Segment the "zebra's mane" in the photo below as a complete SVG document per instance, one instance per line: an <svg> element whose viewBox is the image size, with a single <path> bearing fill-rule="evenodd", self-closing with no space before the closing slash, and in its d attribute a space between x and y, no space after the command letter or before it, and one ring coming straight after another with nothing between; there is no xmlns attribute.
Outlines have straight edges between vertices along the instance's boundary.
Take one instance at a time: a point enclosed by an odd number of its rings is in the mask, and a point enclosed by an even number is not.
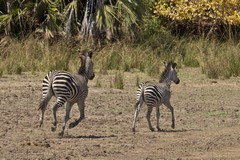
<svg viewBox="0 0 240 160"><path fill-rule="evenodd" d="M85 74L86 70L85 72L85 62L81 63L81 65L79 69L78 74L82 75Z"/></svg>
<svg viewBox="0 0 240 160"><path fill-rule="evenodd" d="M86 58L82 58L84 59L81 59L81 65L79 69L78 74L82 75L86 73L85 65L86 63ZM85 55L86 57L86 54Z"/></svg>
<svg viewBox="0 0 240 160"><path fill-rule="evenodd" d="M171 62L169 62L162 73L160 77L159 83L162 83L165 79L169 73L170 70L173 63Z"/></svg>

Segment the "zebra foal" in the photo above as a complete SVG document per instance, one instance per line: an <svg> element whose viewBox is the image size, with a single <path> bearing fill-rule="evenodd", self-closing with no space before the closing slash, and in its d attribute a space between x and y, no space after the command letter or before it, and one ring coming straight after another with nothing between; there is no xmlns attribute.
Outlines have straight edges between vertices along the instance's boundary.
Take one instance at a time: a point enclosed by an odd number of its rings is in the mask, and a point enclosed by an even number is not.
<svg viewBox="0 0 240 160"><path fill-rule="evenodd" d="M63 106L66 102L66 111L63 125L62 130L59 134L59 136L63 136L67 121L70 119L70 112L72 107L74 103L77 103L80 114L79 118L76 121L69 124L69 128L72 128L79 124L85 117L84 111L85 105L85 100L88 94L88 80L92 80L95 76L93 69L93 65L92 58L93 52L91 51L87 52L80 53L81 65L79 69L78 74L74 74L64 71L54 71L47 74L43 80L42 87L43 97L41 103L40 101L39 110L41 110L40 117L40 127L42 126L44 117L44 113L46 109L47 105L54 95L57 99L56 103L52 106L53 116L53 122L52 131L55 131L57 127L57 122L56 113L58 108Z"/></svg>
<svg viewBox="0 0 240 160"><path fill-rule="evenodd" d="M152 127L150 119L152 110L153 110L153 107L156 107L157 127L157 131L161 131L160 127L159 126L160 114L160 110L159 108L161 104L163 104L169 108L171 112L172 118L172 128L176 127L175 126L174 110L170 103L171 91L170 92L171 81L176 82L174 83L179 84L180 81L177 75L177 73L175 69L176 67L176 63L171 62L166 65L165 64L165 69L161 75L159 83L149 82L144 82L139 85L137 92L137 97L135 107L135 111L133 121L132 131L135 132L135 126L137 117L139 112L141 108L144 103L147 105L147 114L146 116L149 128L152 132L155 129Z"/></svg>

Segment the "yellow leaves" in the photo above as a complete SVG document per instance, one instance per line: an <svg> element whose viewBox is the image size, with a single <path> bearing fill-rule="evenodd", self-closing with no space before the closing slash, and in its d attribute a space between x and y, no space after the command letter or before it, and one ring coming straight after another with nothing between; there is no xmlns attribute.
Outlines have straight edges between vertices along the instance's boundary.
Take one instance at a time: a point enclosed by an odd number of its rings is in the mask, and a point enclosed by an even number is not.
<svg viewBox="0 0 240 160"><path fill-rule="evenodd" d="M228 17L227 16L227 20L230 24L235 25L239 25L240 23L240 17L238 13L236 12L235 11L234 15L232 15Z"/></svg>
<svg viewBox="0 0 240 160"><path fill-rule="evenodd" d="M223 23L238 24L240 25L239 15L240 11L240 4L239 0L181 0L169 1L159 0L159 2L155 3L154 10L154 12L156 15L168 17L172 19L173 20L180 20L197 21L202 20L211 21L215 19L219 20Z"/></svg>

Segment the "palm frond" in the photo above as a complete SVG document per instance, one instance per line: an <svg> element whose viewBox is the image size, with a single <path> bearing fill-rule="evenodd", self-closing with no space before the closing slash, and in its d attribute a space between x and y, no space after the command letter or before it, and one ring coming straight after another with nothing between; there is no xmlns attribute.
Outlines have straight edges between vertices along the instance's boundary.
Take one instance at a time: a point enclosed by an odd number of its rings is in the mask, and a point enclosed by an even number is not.
<svg viewBox="0 0 240 160"><path fill-rule="evenodd" d="M117 11L117 13L122 22L125 27L129 26L133 24L137 25L137 14L135 10L136 6L137 5L133 2L135 1L123 0L119 0L116 5Z"/></svg>
<svg viewBox="0 0 240 160"><path fill-rule="evenodd" d="M10 14L3 14L1 15L0 16L0 25L1 25L5 27L9 28L12 20L12 15Z"/></svg>
<svg viewBox="0 0 240 160"><path fill-rule="evenodd" d="M134 36L134 28L139 27L139 25L142 20L142 15L144 14L143 12L145 11L142 2L141 4L141 0L118 0L116 4L117 12L116 10L119 19L121 23L119 25L123 33L131 33L132 36Z"/></svg>
<svg viewBox="0 0 240 160"><path fill-rule="evenodd" d="M101 6L98 10L96 14L96 25L99 30L111 30L112 33L114 29L114 22L117 21L118 21L118 19L114 9L114 6L108 5L101 5Z"/></svg>

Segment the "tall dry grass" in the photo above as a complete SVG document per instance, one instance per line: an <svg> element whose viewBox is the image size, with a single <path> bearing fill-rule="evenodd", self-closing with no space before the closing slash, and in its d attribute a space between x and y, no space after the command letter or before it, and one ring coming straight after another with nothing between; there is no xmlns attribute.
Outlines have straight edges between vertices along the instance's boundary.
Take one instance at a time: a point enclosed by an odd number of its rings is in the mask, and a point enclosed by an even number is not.
<svg viewBox="0 0 240 160"><path fill-rule="evenodd" d="M163 62L172 61L176 61L179 67L185 66L194 67L201 67L203 73L207 75L210 78L228 78L232 76L239 76L240 72L240 43L229 41L221 42L216 40L194 39L182 37L181 39L174 37L167 33L158 35L154 35L144 41L127 44L123 42L118 42L104 47L99 50L94 51L95 55L94 54L95 69L97 69L103 74L107 74L107 70L120 70L129 72L137 69L150 75L150 76L159 77L163 66ZM30 72L34 73L39 72L47 72L51 70L66 70L72 72L77 72L80 62L78 55L77 49L89 47L83 45L70 48L64 40L55 43L51 45L47 42L30 38L21 41L7 38L4 43L3 39L0 43L0 77L4 74L20 74L23 72Z"/></svg>
<svg viewBox="0 0 240 160"><path fill-rule="evenodd" d="M48 42L42 41L32 38L25 40L21 41L7 38L7 39L1 41L6 41L7 44L1 47L0 51L1 55L0 60L1 62L0 67L3 74L20 74L23 72L33 72L31 73L40 72L46 72L50 70L67 70L74 71L78 69L79 63L79 59L77 53L77 49L70 49L63 41L57 43L50 46Z"/></svg>

